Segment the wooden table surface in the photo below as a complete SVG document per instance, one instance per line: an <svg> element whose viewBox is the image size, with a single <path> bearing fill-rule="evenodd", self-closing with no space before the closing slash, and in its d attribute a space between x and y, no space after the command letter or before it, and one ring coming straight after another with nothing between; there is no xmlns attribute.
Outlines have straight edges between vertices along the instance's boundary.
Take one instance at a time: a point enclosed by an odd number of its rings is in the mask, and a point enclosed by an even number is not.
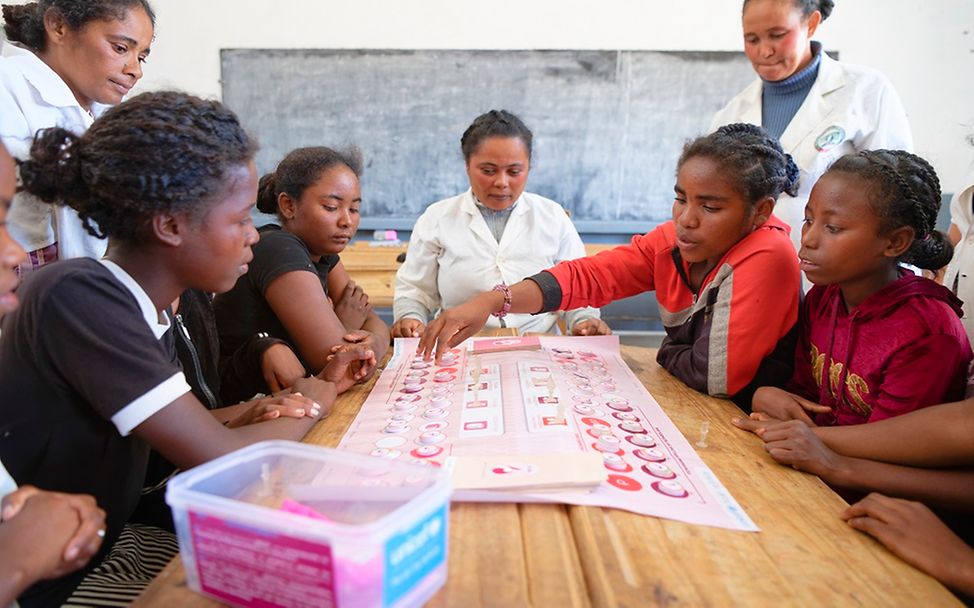
<svg viewBox="0 0 974 608"><path fill-rule="evenodd" d="M701 456L762 531L752 533L697 526L604 508L538 504L490 504L454 503L451 508L448 581L428 605L435 607L590 606L724 606L729 605L864 606L959 606L959 602L939 583L898 559L873 540L849 527L838 518L846 503L817 478L773 463L758 438L730 426L729 419L740 412L730 402L707 397L684 386L655 363L655 350L623 346L623 357L692 445L698 441L702 421L711 422L706 448L697 448ZM217 604L188 590L178 556L143 594L135 606L213 606ZM311 430L305 442L336 447L372 387L368 384L341 395L331 415Z"/></svg>

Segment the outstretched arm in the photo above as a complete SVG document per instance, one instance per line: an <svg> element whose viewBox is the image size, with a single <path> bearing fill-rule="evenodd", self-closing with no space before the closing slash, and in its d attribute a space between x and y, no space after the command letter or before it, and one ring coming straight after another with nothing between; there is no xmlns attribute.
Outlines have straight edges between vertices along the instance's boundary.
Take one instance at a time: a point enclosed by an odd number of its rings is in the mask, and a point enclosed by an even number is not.
<svg viewBox="0 0 974 608"><path fill-rule="evenodd" d="M815 432L823 442L836 452L849 456L911 466L928 467L974 466L974 398L963 401L927 407L899 416L867 424L838 427L819 428Z"/></svg>
<svg viewBox="0 0 974 608"><path fill-rule="evenodd" d="M426 359L433 355L438 363L443 352L455 346L482 329L491 313L501 310L505 302L505 295L499 291L492 291L477 295L458 306L444 311L430 323L420 341L418 350ZM511 313L536 313L542 308L542 293L540 288L534 281L524 280L511 286Z"/></svg>
<svg viewBox="0 0 974 608"><path fill-rule="evenodd" d="M734 424L740 428L754 431L765 443L766 450L777 462L818 476L831 485L862 491L875 491L954 509L974 511L974 468L936 469L904 466L849 456L838 453L826 445L817 434L821 427L811 428L798 419L785 422L771 421L760 421L753 419L735 419ZM859 427L875 426L880 423L875 423Z"/></svg>

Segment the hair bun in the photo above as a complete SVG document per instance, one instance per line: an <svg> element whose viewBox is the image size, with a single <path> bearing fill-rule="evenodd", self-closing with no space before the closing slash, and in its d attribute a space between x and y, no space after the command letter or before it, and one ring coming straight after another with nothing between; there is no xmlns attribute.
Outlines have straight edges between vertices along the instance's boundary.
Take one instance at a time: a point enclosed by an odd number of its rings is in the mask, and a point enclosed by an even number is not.
<svg viewBox="0 0 974 608"><path fill-rule="evenodd" d="M790 154L786 153L784 154L786 166L786 180L783 191L793 197L797 196L798 191L800 184L800 170L793 158Z"/></svg>
<svg viewBox="0 0 974 608"><path fill-rule="evenodd" d="M822 16L822 21L825 21L831 14L834 8L834 0L819 0L818 6L818 10Z"/></svg>
<svg viewBox="0 0 974 608"><path fill-rule="evenodd" d="M273 214L277 213L277 179L276 174L272 172L261 177L259 181L256 203L258 211L268 214Z"/></svg>

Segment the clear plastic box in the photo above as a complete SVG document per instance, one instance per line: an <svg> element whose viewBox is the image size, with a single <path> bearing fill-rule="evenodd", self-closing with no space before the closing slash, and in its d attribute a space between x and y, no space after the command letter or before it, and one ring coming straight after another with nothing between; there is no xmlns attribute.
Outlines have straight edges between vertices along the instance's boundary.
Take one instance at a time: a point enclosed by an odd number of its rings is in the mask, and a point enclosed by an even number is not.
<svg viewBox="0 0 974 608"><path fill-rule="evenodd" d="M165 500L172 508L188 585L195 591L237 606L394 607L418 606L428 600L446 581L450 485L449 477L437 467L408 464L286 441L270 441L252 445L178 475L169 482Z"/></svg>

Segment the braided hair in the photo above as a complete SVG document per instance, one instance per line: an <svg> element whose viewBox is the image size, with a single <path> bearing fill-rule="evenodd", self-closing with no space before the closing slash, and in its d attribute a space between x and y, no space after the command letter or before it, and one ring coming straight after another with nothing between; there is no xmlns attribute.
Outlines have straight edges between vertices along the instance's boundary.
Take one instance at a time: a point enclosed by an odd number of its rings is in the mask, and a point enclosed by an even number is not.
<svg viewBox="0 0 974 608"><path fill-rule="evenodd" d="M35 51L44 51L46 46L46 32L43 19L49 10L55 11L72 30L78 31L90 22L98 20L123 20L130 9L140 8L145 11L153 26L155 25L155 14L147 0L40 0L21 5L2 5L2 12L4 23L4 31L7 38Z"/></svg>
<svg viewBox="0 0 974 608"><path fill-rule="evenodd" d="M461 136L461 148L465 161L468 162L484 140L494 137L516 138L521 140L525 147L529 161L531 157L533 134L527 126L515 115L505 110L492 110L477 117Z"/></svg>
<svg viewBox="0 0 974 608"><path fill-rule="evenodd" d="M87 231L97 237L139 244L153 216L163 213L185 213L195 219L203 219L215 197L225 191L227 173L252 161L257 146L243 129L234 113L220 103L177 92L155 92L141 94L108 110L81 136L59 127L43 130L34 141L29 158L19 165L24 190L48 202L62 202L78 212Z"/></svg>
<svg viewBox="0 0 974 608"><path fill-rule="evenodd" d="M779 142L760 127L750 124L736 123L723 126L713 133L696 139L686 144L678 162L678 170L689 159L695 157L706 157L716 162L725 178L735 185L739 193L752 205L768 196L776 200L782 192L794 196L798 193L799 170L790 155L784 152Z"/></svg>
<svg viewBox="0 0 974 608"><path fill-rule="evenodd" d="M790 0L796 8L801 11L803 20L806 20L813 12L818 11L821 15L821 21L825 21L830 15L834 8L834 0ZM747 6L751 0L744 0L742 8L742 12Z"/></svg>
<svg viewBox="0 0 974 608"><path fill-rule="evenodd" d="M353 146L341 151L337 151L327 147L306 147L293 150L279 163L274 173L265 174L260 180L258 191L257 207L260 212L271 214L278 213L277 201L280 194L285 193L295 200L300 199L306 189L316 183L323 173L335 166L343 165L350 169L357 177L361 177L363 170L363 160L361 151Z"/></svg>
<svg viewBox="0 0 974 608"><path fill-rule="evenodd" d="M910 248L902 257L900 261L928 270L938 270L949 262L953 253L953 247L944 233L935 228L941 204L941 191L939 179L931 165L924 159L903 150L867 150L842 157L830 167L829 172L841 172L851 174L870 183L869 202L872 209L880 219L880 230L883 234L905 226L911 227L914 231L914 240Z"/></svg>

